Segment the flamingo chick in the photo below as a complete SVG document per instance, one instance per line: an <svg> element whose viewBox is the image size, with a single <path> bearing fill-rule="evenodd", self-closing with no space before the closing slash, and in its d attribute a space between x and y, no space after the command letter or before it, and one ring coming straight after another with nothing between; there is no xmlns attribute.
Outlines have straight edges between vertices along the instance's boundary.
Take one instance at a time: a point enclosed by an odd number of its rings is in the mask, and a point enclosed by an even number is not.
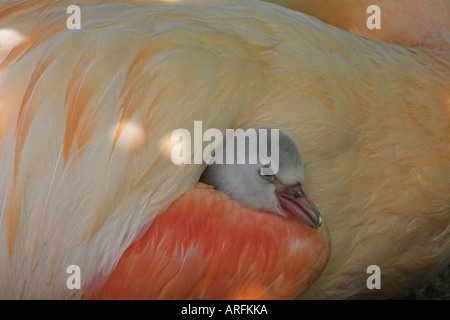
<svg viewBox="0 0 450 320"><path fill-rule="evenodd" d="M318 210L301 189L304 180L303 163L296 145L288 135L280 132L279 149L279 169L276 175L261 175L262 164L213 164L208 166L197 186L173 202L168 209L156 217L140 239L129 247L108 279L97 279L88 292L86 298L107 299L294 299L307 290L319 276L327 263L330 253L330 242L327 229L321 226L322 220ZM105 282L99 291L98 282ZM211 184L216 190L201 182Z"/></svg>

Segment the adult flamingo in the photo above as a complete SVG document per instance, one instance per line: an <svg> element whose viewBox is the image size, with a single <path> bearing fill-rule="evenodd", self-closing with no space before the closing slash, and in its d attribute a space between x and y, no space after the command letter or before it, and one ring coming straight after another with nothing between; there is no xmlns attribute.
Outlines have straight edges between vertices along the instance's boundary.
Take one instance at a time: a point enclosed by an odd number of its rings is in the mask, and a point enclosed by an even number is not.
<svg viewBox="0 0 450 320"><path fill-rule="evenodd" d="M81 298L94 279L111 274L125 252L139 237L143 229L178 198L196 185L205 165L175 166L170 159L170 134L177 128L192 129L193 120L202 120L205 127L223 129L268 126L282 129L293 138L304 156L307 192L315 201L330 229L333 251L324 273L305 295L313 298L388 297L408 290L449 264L449 103L449 53L434 47L407 47L370 40L331 26L311 16L265 2L207 1L158 2L148 1L77 1L82 13L81 30L68 30L66 8L75 1L1 1L0 6L0 207L1 211L0 242L0 296L14 298ZM367 290L365 268L374 264L380 266L382 273L382 290ZM80 291L66 288L68 265L78 265L82 272Z"/></svg>

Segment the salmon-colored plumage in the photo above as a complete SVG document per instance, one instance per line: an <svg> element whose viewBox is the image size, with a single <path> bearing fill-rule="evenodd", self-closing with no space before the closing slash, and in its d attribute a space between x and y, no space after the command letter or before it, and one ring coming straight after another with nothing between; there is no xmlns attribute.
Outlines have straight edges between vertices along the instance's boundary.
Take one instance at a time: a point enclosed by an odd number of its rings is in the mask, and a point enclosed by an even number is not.
<svg viewBox="0 0 450 320"><path fill-rule="evenodd" d="M129 247L100 291L98 282L103 279L95 281L86 298L111 299L292 299L297 297L307 289L320 274L327 262L331 248L327 228L312 229L301 221L292 217L287 218L274 214L252 210L201 183L173 203L168 209L157 217L139 240Z"/></svg>

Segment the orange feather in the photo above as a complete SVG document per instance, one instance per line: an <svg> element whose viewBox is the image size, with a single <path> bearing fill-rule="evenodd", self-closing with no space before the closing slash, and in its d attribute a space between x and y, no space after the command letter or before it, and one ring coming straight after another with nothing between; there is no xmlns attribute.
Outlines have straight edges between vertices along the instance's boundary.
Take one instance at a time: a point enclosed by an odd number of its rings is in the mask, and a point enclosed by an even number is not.
<svg viewBox="0 0 450 320"><path fill-rule="evenodd" d="M98 282L103 280L98 277L88 292L86 298L106 299L293 299L305 291L317 278L327 263L330 252L328 232L324 227L314 230L295 218L285 218L274 214L252 210L199 182L197 187L187 192L177 200L164 212L157 216L141 238L128 248L101 290L97 292Z"/></svg>

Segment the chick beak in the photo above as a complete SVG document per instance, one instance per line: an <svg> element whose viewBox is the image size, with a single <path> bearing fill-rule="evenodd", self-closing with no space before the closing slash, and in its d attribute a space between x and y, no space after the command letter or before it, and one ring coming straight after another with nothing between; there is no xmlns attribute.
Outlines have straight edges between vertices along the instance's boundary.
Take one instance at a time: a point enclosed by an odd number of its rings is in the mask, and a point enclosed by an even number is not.
<svg viewBox="0 0 450 320"><path fill-rule="evenodd" d="M280 206L282 211L287 215L296 217L302 220L306 224L312 228L316 229L321 226L322 222L322 218L318 209L314 204L307 196L303 191L300 184L288 186L282 186L278 187L276 192L278 200Z"/></svg>

